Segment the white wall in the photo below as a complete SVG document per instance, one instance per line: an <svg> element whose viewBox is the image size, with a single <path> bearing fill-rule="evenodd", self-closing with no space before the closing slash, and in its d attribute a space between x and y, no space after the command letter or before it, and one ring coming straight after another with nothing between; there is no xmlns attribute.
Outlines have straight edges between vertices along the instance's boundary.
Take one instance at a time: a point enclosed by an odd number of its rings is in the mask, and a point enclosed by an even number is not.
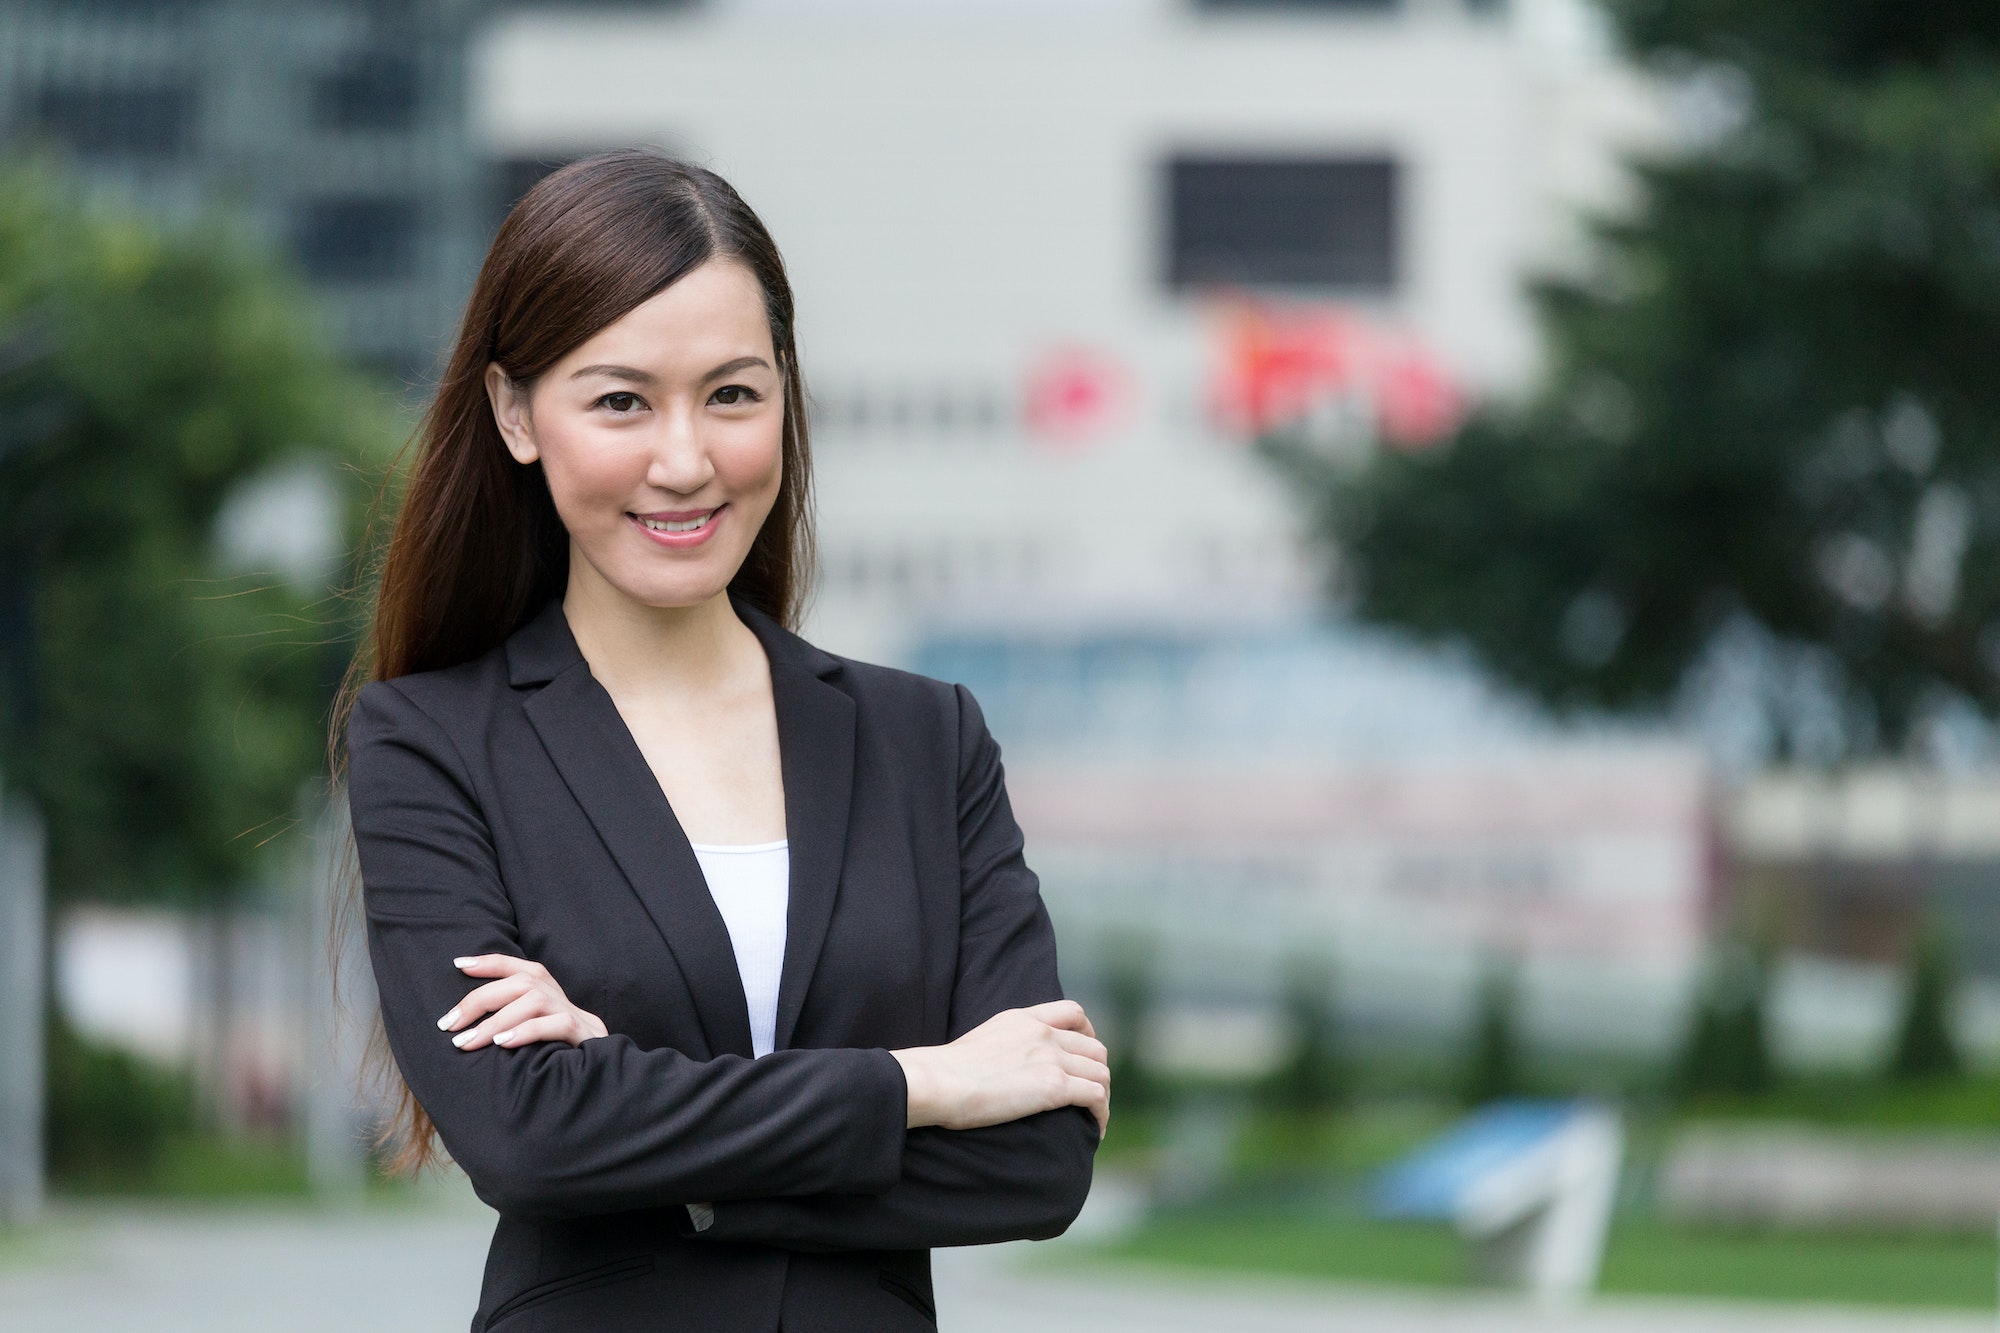
<svg viewBox="0 0 2000 1333"><path fill-rule="evenodd" d="M712 166L739 186L785 248L798 291L803 355L814 392L826 402L976 392L1012 404L1026 369L1053 346L1097 348L1128 368L1134 393L1121 425L1083 450L1040 449L1011 422L997 436L950 429L852 430L831 410L817 452L828 579L814 631L834 649L892 658L929 623L1227 625L1297 617L1316 586L1294 510L1271 474L1211 429L1202 408L1215 337L1198 303L1168 294L1161 281L1165 160L1174 150L1388 152L1402 163L1401 283L1371 314L1423 337L1463 382L1482 393L1518 387L1533 373L1535 337L1519 288L1524 265L1564 260L1569 200L1616 197L1612 144L1648 132L1657 121L1642 85L1610 61L1573 0L1523 0L1508 19L1471 18L1451 0L1414 0L1395 15L1201 14L1178 0L719 0L683 13L579 8L518 12L491 31L473 61L477 134L495 156L561 155L624 142L657 143Z"/></svg>

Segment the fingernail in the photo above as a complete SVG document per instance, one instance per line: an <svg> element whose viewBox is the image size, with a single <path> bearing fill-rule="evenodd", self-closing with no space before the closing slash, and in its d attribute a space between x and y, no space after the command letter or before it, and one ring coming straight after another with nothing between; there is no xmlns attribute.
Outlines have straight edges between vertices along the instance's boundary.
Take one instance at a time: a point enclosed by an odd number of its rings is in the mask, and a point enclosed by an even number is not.
<svg viewBox="0 0 2000 1333"><path fill-rule="evenodd" d="M453 959L453 966L457 968L464 968L475 960L468 956Z"/></svg>
<svg viewBox="0 0 2000 1333"><path fill-rule="evenodd" d="M456 1034L451 1039L454 1046L462 1047L473 1035L473 1030L468 1031Z"/></svg>
<svg viewBox="0 0 2000 1333"><path fill-rule="evenodd" d="M514 1035L513 1030L509 1030L498 1035L493 1038L495 1044L506 1044L511 1041Z"/></svg>
<svg viewBox="0 0 2000 1333"><path fill-rule="evenodd" d="M454 1008L438 1020L438 1027L442 1030L448 1030L456 1024L460 1015L459 1008Z"/></svg>

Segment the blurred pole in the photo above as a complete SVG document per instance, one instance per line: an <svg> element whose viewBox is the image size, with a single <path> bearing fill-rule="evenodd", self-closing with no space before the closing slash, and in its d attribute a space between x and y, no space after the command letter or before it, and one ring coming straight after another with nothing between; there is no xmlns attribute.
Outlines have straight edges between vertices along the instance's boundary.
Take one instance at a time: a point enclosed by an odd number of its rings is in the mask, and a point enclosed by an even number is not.
<svg viewBox="0 0 2000 1333"><path fill-rule="evenodd" d="M373 993L366 980L365 947L357 921L341 919L339 877L347 835L344 801L315 784L301 808L312 837L299 862L304 881L301 941L306 985L303 1028L306 1059L302 1075L308 1177L313 1194L326 1203L356 1205L364 1194L369 1168L363 1142L366 1130L358 1106L361 1020L372 1011ZM338 978L330 945L336 930L342 930Z"/></svg>
<svg viewBox="0 0 2000 1333"><path fill-rule="evenodd" d="M8 1017L0 1027L0 1222L23 1223L39 1215L43 1199L44 1000L43 967L45 894L43 830L39 818L23 803L0 801L0 1013Z"/></svg>

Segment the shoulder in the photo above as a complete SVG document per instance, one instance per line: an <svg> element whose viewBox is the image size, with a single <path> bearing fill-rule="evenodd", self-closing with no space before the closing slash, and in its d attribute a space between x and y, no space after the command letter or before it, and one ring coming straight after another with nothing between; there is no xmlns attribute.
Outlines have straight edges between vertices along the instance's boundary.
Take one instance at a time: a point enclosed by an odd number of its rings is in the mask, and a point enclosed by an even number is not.
<svg viewBox="0 0 2000 1333"><path fill-rule="evenodd" d="M832 680L854 699L863 718L872 725L902 732L912 741L922 739L940 743L948 754L961 761L968 753L993 745L982 711L968 687L911 671L826 653L839 667Z"/></svg>
<svg viewBox="0 0 2000 1333"><path fill-rule="evenodd" d="M829 653L825 653L838 667L837 682L858 701L899 710L923 718L950 716L955 712L957 695L963 687L915 672Z"/></svg>
<svg viewBox="0 0 2000 1333"><path fill-rule="evenodd" d="M511 695L504 649L499 647L467 663L368 683L358 692L348 730L349 746L385 736L427 730L449 735L481 730L496 709Z"/></svg>

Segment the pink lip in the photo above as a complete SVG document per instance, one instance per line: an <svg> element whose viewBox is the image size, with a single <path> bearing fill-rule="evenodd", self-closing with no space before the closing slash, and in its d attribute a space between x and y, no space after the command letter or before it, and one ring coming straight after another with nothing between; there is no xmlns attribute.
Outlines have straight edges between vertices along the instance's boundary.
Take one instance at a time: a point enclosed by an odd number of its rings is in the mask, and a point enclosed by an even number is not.
<svg viewBox="0 0 2000 1333"><path fill-rule="evenodd" d="M659 545L671 548L692 548L705 543L715 532L726 508L727 504L708 509L651 512L643 515L628 514L628 518L641 535ZM690 531L670 533L649 528L640 519L649 519L657 522L684 521L700 517L704 514L711 514L709 521L699 528Z"/></svg>

